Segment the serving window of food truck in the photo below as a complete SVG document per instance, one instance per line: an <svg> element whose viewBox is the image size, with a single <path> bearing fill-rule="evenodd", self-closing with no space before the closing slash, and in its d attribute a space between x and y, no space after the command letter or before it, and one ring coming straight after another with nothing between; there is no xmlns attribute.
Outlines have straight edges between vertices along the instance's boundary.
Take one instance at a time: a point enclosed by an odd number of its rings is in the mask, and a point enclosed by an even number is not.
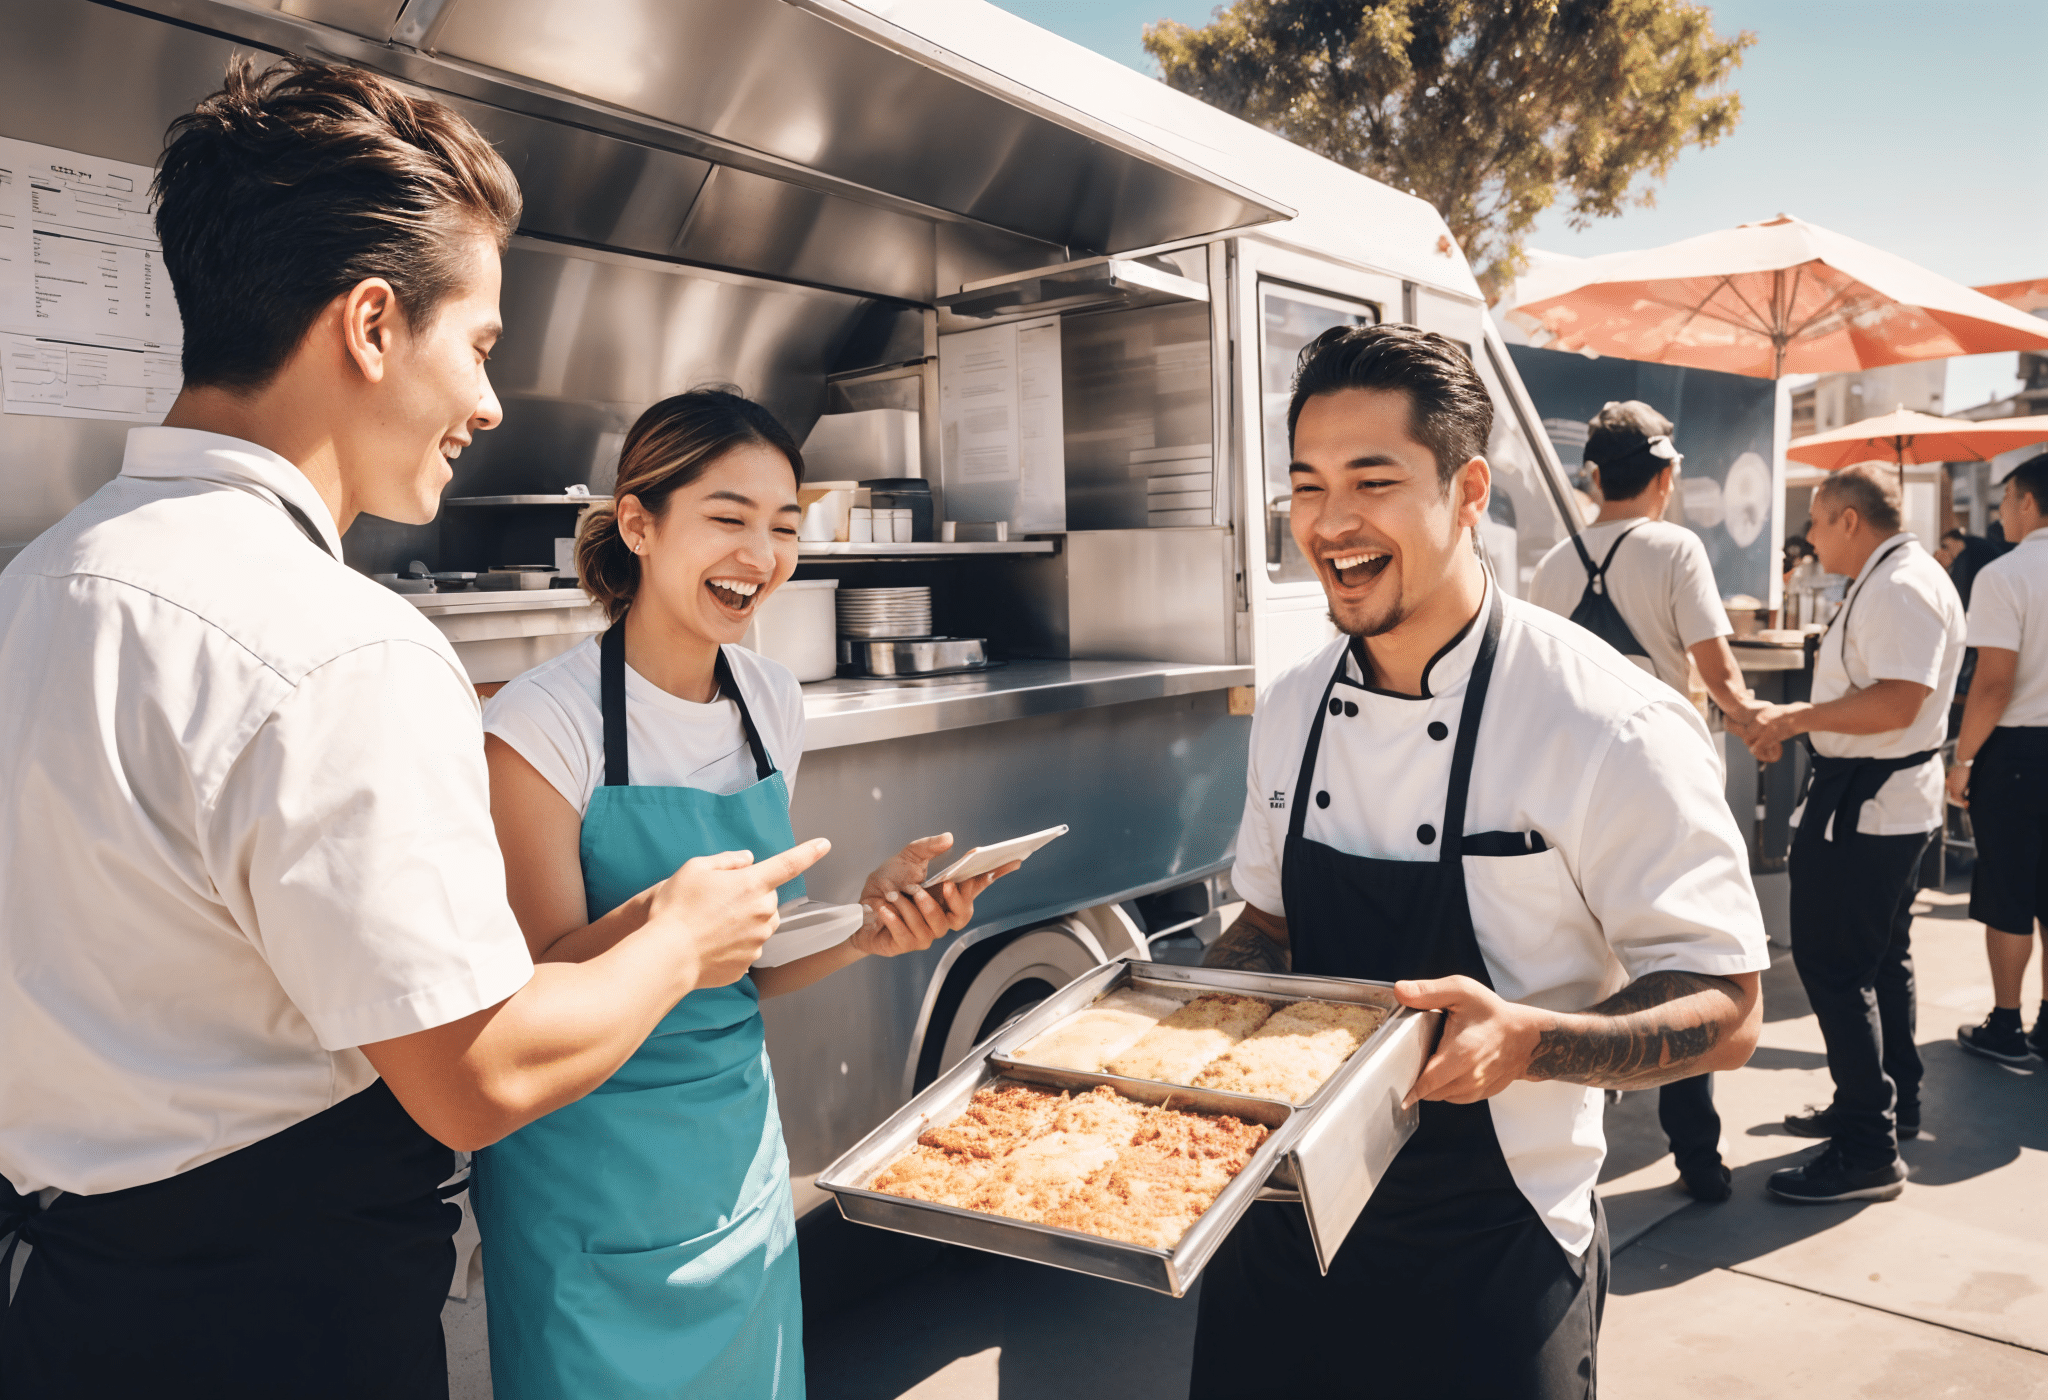
<svg viewBox="0 0 2048 1400"><path fill-rule="evenodd" d="M1259 344L1266 531L1265 573L1272 584L1307 584L1319 595L1320 589L1314 565L1301 555L1289 528L1291 489L1289 469L1291 458L1287 419L1294 372L1301 350L1322 333L1336 327L1378 324L1383 318L1379 306L1332 296L1264 277L1258 287L1260 335Z"/></svg>

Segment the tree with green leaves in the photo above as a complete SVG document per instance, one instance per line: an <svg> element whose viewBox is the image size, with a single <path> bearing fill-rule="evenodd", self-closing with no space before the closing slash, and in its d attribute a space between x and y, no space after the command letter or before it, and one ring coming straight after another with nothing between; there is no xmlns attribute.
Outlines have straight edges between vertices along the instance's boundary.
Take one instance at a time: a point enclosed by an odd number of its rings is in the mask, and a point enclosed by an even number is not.
<svg viewBox="0 0 2048 1400"><path fill-rule="evenodd" d="M1571 228L1654 201L1654 188L1684 149L1714 145L1739 122L1741 98L1726 85L1755 36L1718 37L1707 7L1678 0L1236 0L1200 29L1166 19L1146 27L1144 40L1169 85L1432 204L1442 214L1492 299L1522 269L1524 239L1542 211L1561 201Z"/></svg>

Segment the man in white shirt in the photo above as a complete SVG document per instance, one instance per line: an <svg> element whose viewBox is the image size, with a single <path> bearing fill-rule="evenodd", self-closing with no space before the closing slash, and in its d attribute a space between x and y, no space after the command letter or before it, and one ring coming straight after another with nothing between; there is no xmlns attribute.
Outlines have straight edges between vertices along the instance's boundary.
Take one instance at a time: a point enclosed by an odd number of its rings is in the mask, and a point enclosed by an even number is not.
<svg viewBox="0 0 2048 1400"><path fill-rule="evenodd" d="M1589 424L1584 458L1597 469L1602 499L1597 519L1576 536L1555 546L1538 565L1527 594L1532 603L1580 622L1682 695L1688 691L1688 658L1697 668L1714 703L1740 727L1761 706L1747 688L1726 638L1732 630L1703 544L1694 532L1663 521L1684 460L1672 441L1673 424L1645 403L1611 401ZM1604 613L1597 626L1586 614Z"/></svg>
<svg viewBox="0 0 2048 1400"><path fill-rule="evenodd" d="M1594 1187L1603 1156L1602 1089L1646 1087L1746 1061L1761 1019L1757 975L1768 955L1745 854L1692 706L1586 632L1490 586L1472 537L1488 506L1491 402L1456 343L1405 325L1327 331L1302 352L1290 412L1293 538L1317 570L1342 638L1280 676L1258 701L1233 882L1248 904L1205 959L1213 964L1394 981L1405 1004L1445 1012L1441 1041L1410 1092L1421 1119L1323 1277L1299 1205L1255 1205L1205 1272L1192 1377L1196 1397L1272 1393L1277 1338L1290 1391L1354 1393L1362 1382L1391 1394L1589 1398L1607 1247Z"/></svg>
<svg viewBox="0 0 2048 1400"><path fill-rule="evenodd" d="M1732 632L1703 544L1695 532L1663 522L1682 464L1669 419L1641 401L1610 402L1589 422L1584 458L1597 472L1602 501L1596 521L1546 554L1530 582L1529 601L1580 624L1682 694L1689 692L1688 658L1696 665L1709 694L1740 734L1762 706L1745 685L1726 637ZM1686 1191L1700 1200L1720 1203L1731 1195L1732 1175L1720 1158L1721 1121L1713 1106L1711 1077L1702 1075L1666 1084L1659 1091L1659 1116ZM1719 733L1711 741L1717 766L1722 760Z"/></svg>
<svg viewBox="0 0 2048 1400"><path fill-rule="evenodd" d="M1827 1108L1786 1119L1790 1131L1832 1139L1814 1158L1772 1175L1768 1189L1781 1199L1801 1203L1895 1198L1907 1179L1896 1141L1919 1131L1922 1065L1914 1043L1915 1004L1910 946L1911 911L1920 861L1943 816L1940 749L1964 648L1964 609L1945 571L1902 525L1894 468L1870 462L1838 470L1816 490L1808 538L1827 572L1852 579L1845 602L1818 646L1810 701L1767 707L1750 731L1751 750L1769 762L1780 756L1784 741L1810 734L1812 775L1789 860L1793 957L1825 1040L1835 1097Z"/></svg>
<svg viewBox="0 0 2048 1400"><path fill-rule="evenodd" d="M1970 809L1977 854L1972 876L1970 915L1985 924L1994 1007L1981 1026L1959 1028L1959 1042L1965 1051L2008 1064L2024 1063L2032 1054L2048 1060L2048 952L2044 952L2041 1003L2032 1032L2022 1030L2022 986L2038 924L2048 908L2048 732L2048 453L2021 463L2006 480L1999 513L2006 537L2018 541L2016 548L1978 570L1968 608L1967 643L1976 650L1976 669L1957 737L1956 762L1947 779L1950 799Z"/></svg>
<svg viewBox="0 0 2048 1400"><path fill-rule="evenodd" d="M119 476L32 544L0 576L0 1176L0 1229L31 1247L0 1328L0 1392L12 1399L181 1393L219 1397L446 1397L440 1316L459 1213L439 1198L458 1149L476 1149L603 1082L688 989L739 978L773 927L774 888L816 857L820 844L748 867L736 856L695 863L604 920L629 933L596 959L534 967L510 910L491 821L477 699L448 643L411 606L343 564L341 536L359 512L417 524L432 519L453 455L501 416L483 367L498 329L499 254L519 215L513 174L462 117L360 71L290 60L258 78L242 58L220 92L174 125L158 180L158 226L185 329L185 385L164 427L133 430Z"/></svg>

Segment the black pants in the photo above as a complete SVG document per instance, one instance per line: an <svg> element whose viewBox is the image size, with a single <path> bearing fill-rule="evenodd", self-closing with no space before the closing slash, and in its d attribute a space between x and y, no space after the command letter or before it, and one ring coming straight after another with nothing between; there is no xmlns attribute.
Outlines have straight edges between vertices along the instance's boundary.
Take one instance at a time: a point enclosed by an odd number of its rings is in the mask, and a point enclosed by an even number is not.
<svg viewBox="0 0 2048 1400"><path fill-rule="evenodd" d="M1322 1278L1300 1204L1256 1203L1222 1246L1203 1277L1190 1391L1191 1400L1232 1400L1279 1395L1330 1397L1431 1397L1435 1400L1593 1400L1597 1337L1608 1284L1609 1249L1605 1215L1595 1198L1596 1237L1582 1258L1569 1255L1530 1208L1508 1223L1434 1239L1379 1240L1356 1228Z"/></svg>
<svg viewBox="0 0 2048 1400"><path fill-rule="evenodd" d="M1721 1162L1719 1146L1723 1126L1713 1103L1712 1075L1704 1074L1668 1083L1659 1090L1658 1114L1660 1124L1670 1143L1675 1163L1682 1174L1710 1170Z"/></svg>
<svg viewBox="0 0 2048 1400"><path fill-rule="evenodd" d="M1970 815L1977 851L1971 886L1969 916L2000 932L2031 938L2037 919L2048 914L2048 727L1998 727L1980 748L1969 782Z"/></svg>
<svg viewBox="0 0 2048 1400"><path fill-rule="evenodd" d="M1822 1031L1834 1090L1835 1141L1855 1167L1881 1166L1897 1159L1896 1111L1917 1114L1923 1068L1914 1040L1916 1013L1910 941L1911 910L1921 860L1932 834L1875 836L1846 831L1837 841L1822 840L1815 822L1802 823L1789 857L1793 961ZM1837 813L1837 827L1853 822L1853 814Z"/></svg>
<svg viewBox="0 0 2048 1400"><path fill-rule="evenodd" d="M448 1391L440 1311L452 1273L458 1209L441 1201L437 1188L453 1171L453 1154L419 1130L381 1081L340 1104L246 1148L163 1181L95 1196L59 1196L46 1211L29 1214L21 1230L32 1249L11 1305L0 1318L0 1400L101 1400L119 1395L174 1400L445 1400ZM30 1205L8 1191L15 1210Z"/></svg>

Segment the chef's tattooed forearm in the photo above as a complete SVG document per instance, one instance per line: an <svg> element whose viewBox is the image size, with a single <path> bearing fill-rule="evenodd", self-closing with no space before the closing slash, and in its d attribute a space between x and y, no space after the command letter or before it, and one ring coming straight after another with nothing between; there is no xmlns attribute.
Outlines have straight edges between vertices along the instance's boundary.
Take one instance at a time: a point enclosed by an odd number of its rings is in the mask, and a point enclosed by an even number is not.
<svg viewBox="0 0 2048 1400"><path fill-rule="evenodd" d="M1242 916L1204 952L1202 966L1268 973L1282 973L1289 971L1288 949L1249 919Z"/></svg>
<svg viewBox="0 0 2048 1400"><path fill-rule="evenodd" d="M1725 978L1688 972L1660 971L1646 974L1613 996L1580 1014L1561 1016L1542 1032L1527 1073L1530 1079L1559 1080L1600 1088L1633 1089L1652 1087L1693 1075L1695 1064L1721 1040L1723 1028L1717 998L1741 1004L1741 992Z"/></svg>

